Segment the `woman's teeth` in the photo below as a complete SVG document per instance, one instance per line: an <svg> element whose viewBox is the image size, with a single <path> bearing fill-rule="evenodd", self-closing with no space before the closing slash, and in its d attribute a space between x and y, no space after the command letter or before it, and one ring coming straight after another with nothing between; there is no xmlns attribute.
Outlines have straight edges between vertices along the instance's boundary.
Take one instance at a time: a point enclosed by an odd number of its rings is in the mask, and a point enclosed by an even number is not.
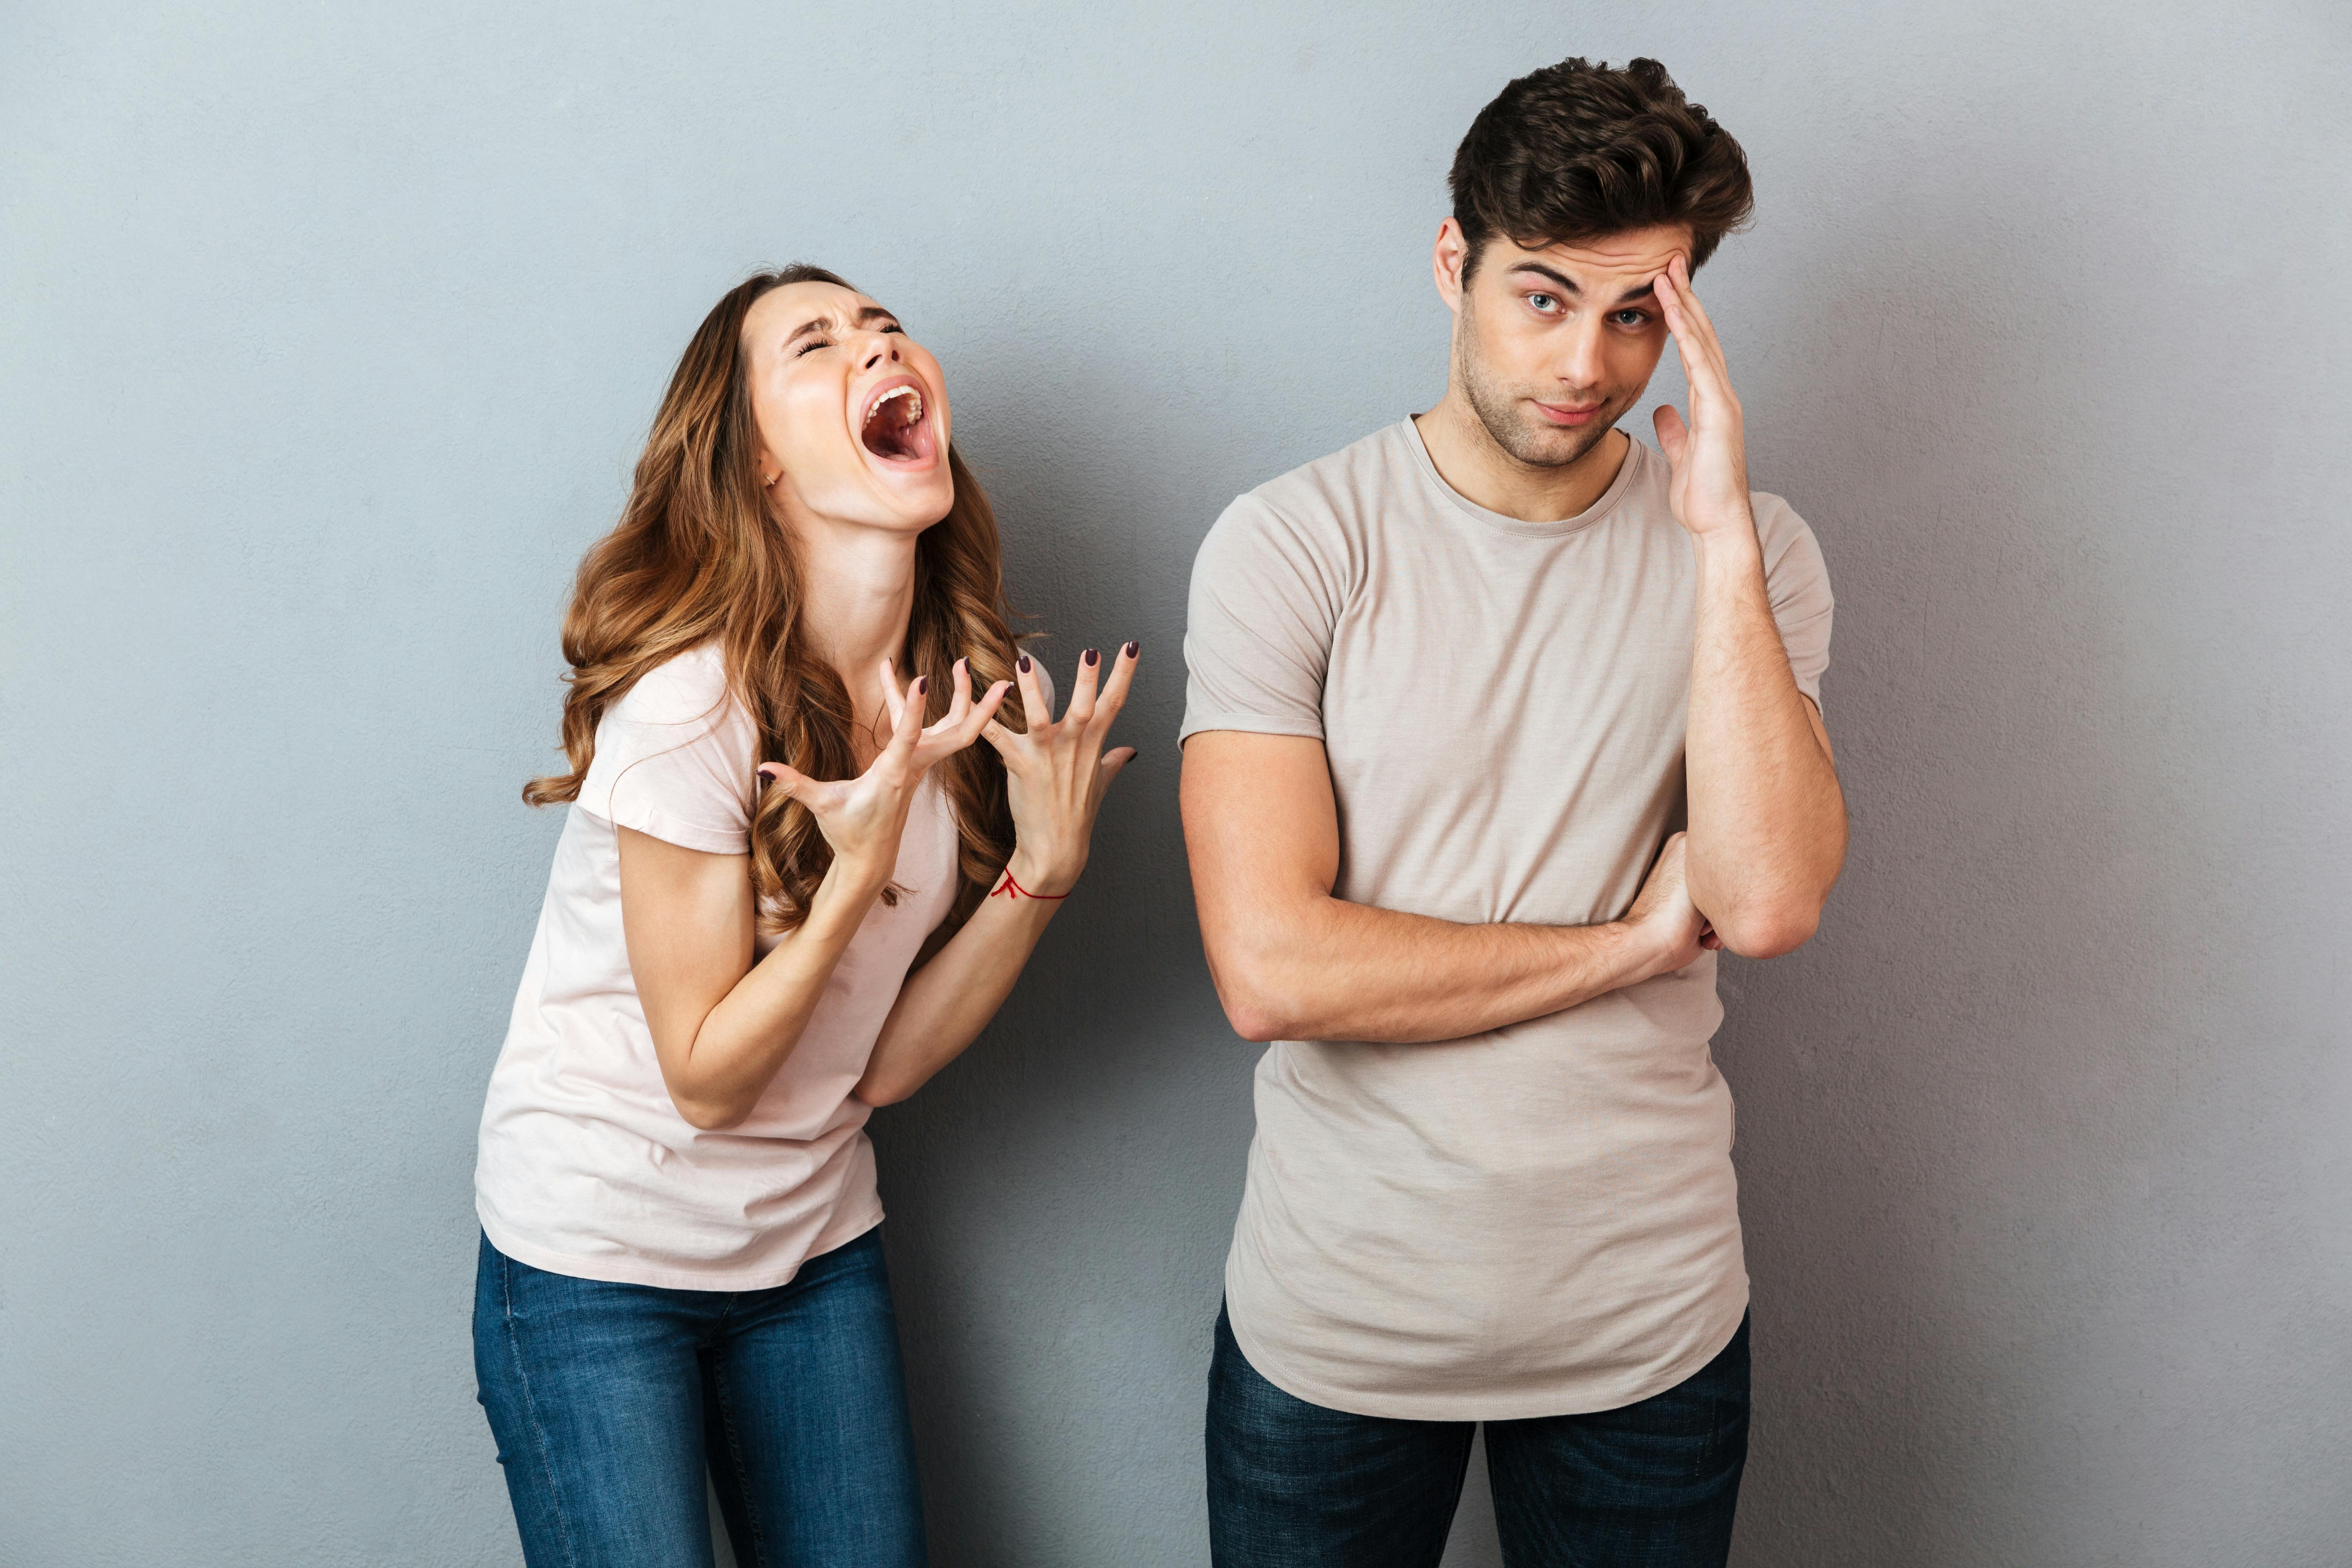
<svg viewBox="0 0 2352 1568"><path fill-rule="evenodd" d="M866 446L881 457L901 459L918 457L910 437L923 417L923 401L919 388L903 384L877 398L869 409L862 434Z"/></svg>
<svg viewBox="0 0 2352 1568"><path fill-rule="evenodd" d="M912 424L922 416L923 405L919 391L913 386L901 386L887 394L876 402L868 416L869 424L880 416L894 401L906 400L908 405L903 409L891 411L900 424Z"/></svg>

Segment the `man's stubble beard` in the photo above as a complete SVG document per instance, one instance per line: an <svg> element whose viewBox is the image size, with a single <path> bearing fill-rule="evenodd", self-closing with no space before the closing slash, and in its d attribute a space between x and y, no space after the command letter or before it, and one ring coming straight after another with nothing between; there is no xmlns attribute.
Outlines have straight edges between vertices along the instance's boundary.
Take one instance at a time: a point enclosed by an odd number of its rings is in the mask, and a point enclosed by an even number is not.
<svg viewBox="0 0 2352 1568"><path fill-rule="evenodd" d="M1457 372L1473 411L1497 447L1517 460L1531 467L1552 468L1570 467L1583 458L1613 428L1623 409L1607 409L1586 426L1561 427L1541 423L1519 412L1519 398L1534 395L1510 392L1486 375L1484 363L1474 349L1475 334L1466 314L1457 353Z"/></svg>

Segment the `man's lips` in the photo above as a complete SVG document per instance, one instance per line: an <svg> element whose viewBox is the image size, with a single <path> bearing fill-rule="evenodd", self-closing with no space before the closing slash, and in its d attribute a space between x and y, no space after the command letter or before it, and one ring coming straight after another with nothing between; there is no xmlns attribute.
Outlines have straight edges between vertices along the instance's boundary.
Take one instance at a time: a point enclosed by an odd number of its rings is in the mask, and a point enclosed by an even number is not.
<svg viewBox="0 0 2352 1568"><path fill-rule="evenodd" d="M1538 412L1548 422L1559 426L1570 427L1589 424L1600 416L1607 405L1600 403L1579 407L1549 404L1531 399Z"/></svg>

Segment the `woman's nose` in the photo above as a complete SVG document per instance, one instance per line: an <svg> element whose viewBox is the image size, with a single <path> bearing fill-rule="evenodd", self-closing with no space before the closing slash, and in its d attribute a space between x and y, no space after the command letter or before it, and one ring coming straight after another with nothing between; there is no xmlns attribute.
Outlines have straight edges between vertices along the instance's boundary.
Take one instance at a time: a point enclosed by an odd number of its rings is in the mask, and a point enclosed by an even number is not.
<svg viewBox="0 0 2352 1568"><path fill-rule="evenodd" d="M900 357L897 345L887 337L879 337L866 358L863 363L862 369L870 371L887 359L893 363L898 362Z"/></svg>

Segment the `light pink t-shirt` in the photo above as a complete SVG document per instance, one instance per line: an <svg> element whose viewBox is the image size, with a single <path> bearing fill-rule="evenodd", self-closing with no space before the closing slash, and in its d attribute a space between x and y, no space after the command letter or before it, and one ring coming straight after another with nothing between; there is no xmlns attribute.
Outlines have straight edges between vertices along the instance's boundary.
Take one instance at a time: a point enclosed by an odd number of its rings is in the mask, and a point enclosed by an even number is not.
<svg viewBox="0 0 2352 1568"><path fill-rule="evenodd" d="M958 844L952 811L936 779L923 783L905 828L895 879L903 892L894 908L877 901L845 953L797 1045L746 1122L725 1131L698 1131L678 1113L666 1089L632 977L622 925L617 828L624 826L693 850L746 855L758 738L751 718L728 696L719 648L707 643L648 672L600 721L593 762L558 843L549 887L481 1122L476 1182L478 1217L492 1244L521 1263L572 1277L677 1289L748 1290L786 1283L806 1259L851 1241L882 1220L865 1105L850 1096L921 942L950 911L958 881ZM761 935L755 946L763 956L780 939Z"/></svg>

